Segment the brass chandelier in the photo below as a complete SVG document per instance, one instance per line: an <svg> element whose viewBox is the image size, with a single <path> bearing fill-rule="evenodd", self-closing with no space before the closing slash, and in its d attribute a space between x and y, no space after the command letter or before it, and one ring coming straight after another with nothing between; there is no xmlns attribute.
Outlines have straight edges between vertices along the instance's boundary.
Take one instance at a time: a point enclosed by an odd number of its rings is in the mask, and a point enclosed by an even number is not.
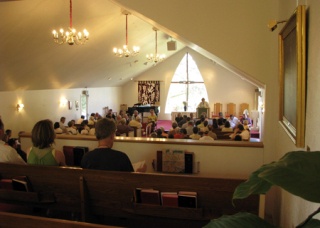
<svg viewBox="0 0 320 228"><path fill-rule="evenodd" d="M54 30L52 31L53 37L55 43L60 44L66 43L70 45L77 44L77 45L84 44L88 41L89 37L89 32L85 29L84 28L83 32L79 32L77 33L75 28L72 27L72 0L70 0L70 22L69 27L67 31L63 31L65 30L61 28L58 33L56 30Z"/></svg>
<svg viewBox="0 0 320 228"><path fill-rule="evenodd" d="M118 57L125 57L134 56L140 53L140 47L137 46L133 46L131 51L128 46L128 16L129 12L125 11L123 13L126 17L126 42L124 46L123 44L123 48L113 48L113 53Z"/></svg>
<svg viewBox="0 0 320 228"><path fill-rule="evenodd" d="M153 29L155 32L155 53L153 54L146 55L147 61L156 64L164 60L166 56L164 55L166 54L158 54L157 49L157 33L158 29L154 27Z"/></svg>

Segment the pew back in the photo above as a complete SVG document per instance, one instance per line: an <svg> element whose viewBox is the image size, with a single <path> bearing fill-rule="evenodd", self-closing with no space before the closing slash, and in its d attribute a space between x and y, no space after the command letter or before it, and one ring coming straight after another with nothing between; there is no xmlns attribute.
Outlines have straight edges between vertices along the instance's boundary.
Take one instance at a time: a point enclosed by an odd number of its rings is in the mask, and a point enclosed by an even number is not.
<svg viewBox="0 0 320 228"><path fill-rule="evenodd" d="M177 175L158 173L138 173L116 172L93 170L85 170L78 168L33 166L6 164L2 163L0 166L0 172L1 178L8 179L23 175L28 176L31 182L34 192L17 192L0 189L0 202L33 205L39 207L56 209L80 213L82 221L90 221L97 222L96 218L106 218L110 217L132 219L152 219L153 222L176 221L181 225L193 222L200 226L206 224L210 219L219 217L224 214L233 214L240 211L246 211L257 214L259 209L259 196L252 196L244 200L235 201L236 207L233 207L231 200L234 188L244 180L201 177L193 175ZM133 198L133 193L136 188L153 188L162 191L195 191L198 195L198 208L165 207L160 205L147 205L134 203Z"/></svg>

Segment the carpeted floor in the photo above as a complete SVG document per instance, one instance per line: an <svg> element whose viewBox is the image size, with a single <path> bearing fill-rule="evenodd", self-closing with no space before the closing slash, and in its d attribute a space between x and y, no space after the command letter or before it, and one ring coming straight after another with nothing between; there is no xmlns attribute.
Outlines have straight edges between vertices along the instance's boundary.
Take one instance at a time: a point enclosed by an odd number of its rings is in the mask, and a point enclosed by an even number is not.
<svg viewBox="0 0 320 228"><path fill-rule="evenodd" d="M172 121L170 120L158 120L157 123L157 128L160 128L162 127L166 130L164 131L169 131L172 126Z"/></svg>

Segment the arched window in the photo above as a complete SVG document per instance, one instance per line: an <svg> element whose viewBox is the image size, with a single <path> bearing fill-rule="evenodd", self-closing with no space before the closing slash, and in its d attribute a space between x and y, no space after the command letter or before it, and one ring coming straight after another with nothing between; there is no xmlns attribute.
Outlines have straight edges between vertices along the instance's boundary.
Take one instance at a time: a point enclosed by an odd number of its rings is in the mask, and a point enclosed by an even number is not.
<svg viewBox="0 0 320 228"><path fill-rule="evenodd" d="M187 111L191 112L195 112L198 105L202 98L205 98L208 102L208 96L204 82L204 81L196 64L192 57L188 52L181 61L176 70L171 82L166 103L165 113L168 113L180 111L184 111L184 103L186 102Z"/></svg>

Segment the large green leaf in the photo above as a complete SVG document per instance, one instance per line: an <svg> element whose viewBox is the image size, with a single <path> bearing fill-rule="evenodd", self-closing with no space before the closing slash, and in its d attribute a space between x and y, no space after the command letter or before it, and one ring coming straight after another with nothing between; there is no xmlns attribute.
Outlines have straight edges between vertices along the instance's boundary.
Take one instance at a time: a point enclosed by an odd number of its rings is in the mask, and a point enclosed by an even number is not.
<svg viewBox="0 0 320 228"><path fill-rule="evenodd" d="M273 162L269 164L264 165L254 172L246 182L240 184L236 189L233 196L233 199L240 199L245 198L251 194L263 194L267 192L272 185L276 185L295 195L299 196L310 201L320 203L320 152L293 151L288 153L277 162Z"/></svg>
<svg viewBox="0 0 320 228"><path fill-rule="evenodd" d="M274 185L276 185L295 195L299 196L309 201L320 203L320 152L314 152L297 151L293 152L289 152L282 158L278 162L274 163L267 169L263 171L258 176Z"/></svg>
<svg viewBox="0 0 320 228"><path fill-rule="evenodd" d="M270 165L264 165L259 168L259 169L252 173L247 181L240 184L235 190L233 194L233 199L242 199L247 197L252 194L264 194L269 190L272 185L272 184L259 177L259 174L269 168Z"/></svg>
<svg viewBox="0 0 320 228"><path fill-rule="evenodd" d="M304 226L303 224L303 228L319 228L320 226L320 221L316 219L312 219L309 221Z"/></svg>
<svg viewBox="0 0 320 228"><path fill-rule="evenodd" d="M244 212L241 212L234 215L225 215L217 219L214 219L209 222L204 228L272 228L277 227L268 223L262 219L257 216L256 215Z"/></svg>

